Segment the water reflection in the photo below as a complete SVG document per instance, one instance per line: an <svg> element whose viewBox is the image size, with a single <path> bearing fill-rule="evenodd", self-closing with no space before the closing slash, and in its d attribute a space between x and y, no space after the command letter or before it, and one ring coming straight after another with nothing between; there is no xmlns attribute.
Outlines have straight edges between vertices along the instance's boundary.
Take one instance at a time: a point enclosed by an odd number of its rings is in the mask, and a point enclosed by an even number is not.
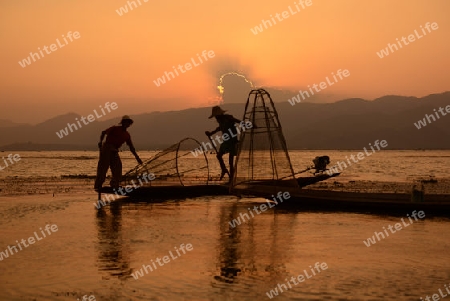
<svg viewBox="0 0 450 301"><path fill-rule="evenodd" d="M216 280L228 283L233 283L235 278L242 269L237 266L241 255L238 249L241 241L239 228L237 227L232 228L228 222L238 217L237 203L234 203L231 207L223 206L220 209L219 227L220 231L219 246L219 256L217 264L220 271L220 276L214 276Z"/></svg>
<svg viewBox="0 0 450 301"><path fill-rule="evenodd" d="M129 277L132 271L130 267L129 249L130 249L129 245L123 243L124 241L122 231L122 204L120 201L116 201L105 207L97 211L96 221L98 232L98 263L99 271L107 271L112 276L117 277L120 279Z"/></svg>
<svg viewBox="0 0 450 301"><path fill-rule="evenodd" d="M213 276L215 280L227 283L237 283L239 278L253 276L273 279L277 278L281 275L288 275L286 268L286 263L290 261L290 250L289 246L294 243L295 235L293 229L295 226L297 215L283 211L273 211L258 215L254 213L255 217L240 225L233 227L228 222L247 214L251 217L247 208L253 208L254 204L248 204L244 205L237 202L229 206L225 205L220 207L219 218L219 223L220 235L218 243L217 273L220 275Z"/></svg>
<svg viewBox="0 0 450 301"><path fill-rule="evenodd" d="M261 296L261 290L277 283L293 272L287 270L286 266L292 262L293 251L291 246L295 245L295 237L302 234L292 230L298 227L296 218L302 215L283 211L271 210L259 215L255 213L253 218L247 209L262 204L242 199L238 201L221 201L206 202L201 206L191 200L165 201L149 201L136 204L129 200L116 201L96 212L98 269L103 275L104 280L117 279L121 282L110 283L110 293L118 300L118 296L123 296L124 291L117 291L125 285L134 285L147 284L141 289L149 294L166 294L164 285L177 285L182 288L184 282L176 282L177 274L181 272L186 278L197 279L187 283L203 288L205 282L197 282L205 272L210 272L214 294L219 295L227 300L235 300L230 285L241 292L245 289L247 296ZM142 282L125 283L132 278L131 273L136 271L131 266L140 268L144 257L153 258L165 250L167 245L171 246L182 238L195 236L193 242L196 247L203 252L213 252L213 256L196 255L192 252L191 262L200 261L205 270L200 271L186 262L186 266L172 265L158 272L161 278L153 274L142 278ZM233 228L229 222L242 216L247 213L251 219ZM130 235L130 226L134 222L142 228ZM141 253L133 251L140 248L146 250ZM138 253L141 258L132 258L131 256ZM179 224L183 229L173 227ZM173 275L169 269L175 269ZM150 293L147 283L152 288ZM195 240L202 243L197 245ZM191 216L202 217L198 219ZM134 214L128 214L128 210Z"/></svg>

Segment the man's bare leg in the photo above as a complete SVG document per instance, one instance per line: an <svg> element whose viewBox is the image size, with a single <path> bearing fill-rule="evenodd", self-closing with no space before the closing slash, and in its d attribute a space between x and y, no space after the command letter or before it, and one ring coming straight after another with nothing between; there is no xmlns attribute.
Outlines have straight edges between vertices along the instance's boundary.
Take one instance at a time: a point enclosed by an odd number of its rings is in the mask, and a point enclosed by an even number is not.
<svg viewBox="0 0 450 301"><path fill-rule="evenodd" d="M223 160L223 153L221 153L220 150L218 154L217 152L217 158L219 162L222 171L221 173L220 180L222 180L225 175L226 174L230 175L229 171L227 169Z"/></svg>
<svg viewBox="0 0 450 301"><path fill-rule="evenodd" d="M229 178L230 176L230 181L232 180L234 173L234 155L231 155L230 153L229 158L230 171Z"/></svg>

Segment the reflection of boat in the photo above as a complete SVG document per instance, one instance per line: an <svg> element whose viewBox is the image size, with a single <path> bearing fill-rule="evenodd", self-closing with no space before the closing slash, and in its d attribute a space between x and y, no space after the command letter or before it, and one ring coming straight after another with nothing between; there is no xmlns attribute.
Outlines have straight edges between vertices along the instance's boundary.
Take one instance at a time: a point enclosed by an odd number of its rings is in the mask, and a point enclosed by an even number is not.
<svg viewBox="0 0 450 301"><path fill-rule="evenodd" d="M251 278L270 276L270 280L282 274L289 274L285 263L290 261L291 255L290 250L287 246L291 246L296 239L297 234L293 229L296 224L297 214L288 212L279 212L267 218L264 223L268 227L261 227L257 218L251 218L244 224L237 226L231 226L230 221L238 219L249 212L245 203L234 202L231 206L220 206L218 228L220 236L218 242L216 268L213 285L218 288L223 288L224 300L236 300L233 290L229 290L229 286L221 286L220 283L234 283L238 284L246 281ZM249 298L252 300L258 300L261 298Z"/></svg>
<svg viewBox="0 0 450 301"><path fill-rule="evenodd" d="M134 189L133 186L126 186L130 192L126 192L124 188L121 190L125 192L124 196L143 199L147 199L150 201L156 199L179 199L197 197L212 195L227 195L229 190L226 185L204 185L182 186L164 186L144 186ZM103 187L102 193L111 194L115 194L116 191L118 196L122 194L118 192L109 187Z"/></svg>

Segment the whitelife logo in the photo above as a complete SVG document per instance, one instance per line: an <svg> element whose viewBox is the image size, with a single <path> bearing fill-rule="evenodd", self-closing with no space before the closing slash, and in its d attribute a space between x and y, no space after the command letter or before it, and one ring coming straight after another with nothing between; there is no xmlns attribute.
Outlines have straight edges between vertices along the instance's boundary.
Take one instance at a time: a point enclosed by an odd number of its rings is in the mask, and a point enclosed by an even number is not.
<svg viewBox="0 0 450 301"><path fill-rule="evenodd" d="M131 182L132 186L128 186L122 187L117 188L117 192L115 187L113 190L115 194L115 195L110 194L106 194L105 198L108 203L107 203L101 199L96 202L98 203L93 203L96 208L99 209L111 203L111 199L116 200L120 197L118 193L119 192L122 196L126 196L127 193L131 193L132 191L137 189L143 186L143 181L139 178L143 177L141 178L146 182L144 183L149 183L149 181L153 181L156 177L154 173L146 173L146 172L136 178L139 181L140 185L136 185L136 184L133 179Z"/></svg>
<svg viewBox="0 0 450 301"><path fill-rule="evenodd" d="M383 240L387 237L389 237L389 233L385 227L383 225L384 232L386 236L381 232L374 232L374 235L363 242L368 248L372 245L376 244L377 240L376 242L375 236L380 242L380 236ZM417 217L421 218L422 220L425 216L425 212L423 211L416 212L418 211L414 210L411 215L415 220L416 221L418 221ZM398 231L402 230L402 226L400 223L396 223L394 226L390 225L388 227L392 234L397 232ZM413 224L413 221L409 215L408 213L407 216L410 222L410 224L406 223L405 222L403 218L401 218L402 223L405 228L410 225ZM397 230L393 230L394 227Z"/></svg>
<svg viewBox="0 0 450 301"><path fill-rule="evenodd" d="M159 266L161 267L170 262L172 257L172 261L178 258L187 253L186 251L191 251L194 249L192 244L188 243L189 244L181 244L179 248L175 247L174 248L178 256L174 256L174 255L171 250L169 253L170 257L167 255L160 258L159 257L155 259ZM152 272L158 268L158 267L152 259L151 261L152 265L147 265L143 264L141 269L136 271L135 273L131 273L131 276L136 280L139 278L144 276L144 275L149 273L149 271ZM179 249L180 249L182 253L181 255Z"/></svg>
<svg viewBox="0 0 450 301"><path fill-rule="evenodd" d="M291 6L287 6L289 10L284 11L280 14L281 13L276 13L275 15L276 19L280 22L296 14L308 7L312 5L312 0L299 0L298 3L294 1L295 8L297 8L293 10ZM269 20L260 20L263 22L259 24L261 25L255 26L256 27L250 29L253 34L256 35L259 33L262 33L264 29L269 29L267 28L271 27L277 23L273 15L270 15L272 22Z"/></svg>
<svg viewBox="0 0 450 301"><path fill-rule="evenodd" d="M77 30L72 34L71 30L67 34L67 39L63 34L62 36L65 43L66 44L62 44L59 39L58 37L56 40L57 44L52 44L49 46L44 46L42 50L39 46L38 48L38 52L40 53L35 52L37 53L30 52L30 56L29 56L21 61L18 62L21 67L24 68L32 63L32 61L30 60L36 61L36 57L39 60L44 57L44 55L43 50L44 50L46 54L50 54L61 48L62 48L69 44L70 43L66 40L69 39L71 43L72 42L76 39L80 39L80 34ZM56 46L58 45L59 47Z"/></svg>
<svg viewBox="0 0 450 301"><path fill-rule="evenodd" d="M3 168L1 162L0 164L0 171L3 170L9 166L14 164L15 162L19 162L20 160L21 159L19 154L9 154L6 160L3 156L2 158L4 162L5 166ZM10 164L8 164L7 159L9 160ZM13 160L14 158L14 162Z"/></svg>
<svg viewBox="0 0 450 301"><path fill-rule="evenodd" d="M252 209L248 208L247 208L253 219L255 216L252 211L255 211L258 215L265 211L278 205L278 203L275 196L273 194L272 197L275 203L275 205L271 205L273 204L267 200L267 206L266 204L262 204L259 206L255 205ZM229 221L229 225L233 228L234 228L243 223L250 220L250 216L246 213L240 213L239 217L236 218L231 221ZM291 197L289 193L290 192L283 192L279 191L277 194L277 197L280 203L282 203L284 199L285 200L289 199ZM259 207L260 212L259 210L258 212L258 207Z"/></svg>
<svg viewBox="0 0 450 301"><path fill-rule="evenodd" d="M428 22L425 24L426 32L422 25L420 27L422 31L423 35L420 35L417 30L414 30L414 34L410 34L407 38L403 36L400 40L403 42L403 45L407 46L408 45L416 40L416 38L419 39L427 35L427 30L430 34L431 33L431 29L436 30L439 28L437 23L435 22L432 23ZM387 47L379 52L375 52L380 58L384 58L384 57L389 55L389 54L399 50L398 45L401 48L403 48L402 44L399 40L397 37L396 39L398 46L394 43L395 44L392 44L388 43ZM406 41L408 40L409 42Z"/></svg>
<svg viewBox="0 0 450 301"><path fill-rule="evenodd" d="M218 146L215 142L216 139L220 146L224 141L228 141L231 135L231 138L237 137L241 132L239 128L243 129L242 130L242 132L253 127L253 124L249 121L241 121L238 128L237 124L235 126L236 130L236 134L233 134L233 132L231 128L228 130L229 134L227 133L223 133L220 137L219 135L215 135L213 139L210 140L213 142L214 146ZM204 152L214 149L214 148L211 143L207 142L208 143L202 142L202 146L191 151L191 152L195 158L196 157ZM223 141L221 141L221 138L222 138Z"/></svg>
<svg viewBox="0 0 450 301"><path fill-rule="evenodd" d="M141 0L137 0L135 1L127 1L127 5L121 7L117 10L116 11L119 16L121 16L127 13L128 13L128 8L129 8L131 12L133 9L132 3L136 9L138 6L136 2L137 1L139 4L139 6L142 6ZM149 2L149 0L142 0L145 3Z"/></svg>
<svg viewBox="0 0 450 301"><path fill-rule="evenodd" d="M349 70L345 69L343 71L341 69L337 70L336 75L332 71L332 77L333 75L334 82L330 81L330 80L327 75L326 79L325 77L326 81L320 82L320 85L314 84L312 86L308 85L309 90L311 93L311 95L306 91L299 90L299 94L298 94L290 99L288 99L288 101L293 107L296 103L300 103L301 101L300 96L304 100L314 94L313 87L316 92L320 92L328 87L333 85L339 81L336 76L337 76L339 77L341 81L345 78L351 75L350 74Z"/></svg>
<svg viewBox="0 0 450 301"><path fill-rule="evenodd" d="M303 270L305 276L302 275L304 274L300 274L296 277L292 276L288 281L288 278L285 278L286 284L280 283L282 284L279 284L273 289L268 292L266 292L266 295L271 299L288 290L292 288L291 281L293 285L297 285L305 281L306 280L311 278L316 275L315 269L318 273L327 269L328 269L328 265L324 262L320 264L318 261L314 266L314 268L310 265L309 267L311 271L312 275L309 275L307 271Z"/></svg>
<svg viewBox="0 0 450 301"><path fill-rule="evenodd" d="M34 236L29 237L27 240L23 239L19 242L16 239L17 246L21 251L22 249L22 244L25 248L33 244L37 241L35 240L39 241L46 237L46 235L43 229L39 228L43 237L41 237L35 232L34 231ZM6 250L4 252L0 250L0 261L4 260L2 259L4 258L8 258L10 254L11 256L18 252L16 246L8 246ZM58 227L55 224L51 225L47 224L45 227L45 231L50 235L53 233L58 231ZM15 252L13 254L13 248ZM27 244L26 242L28 242L28 246Z"/></svg>
<svg viewBox="0 0 450 301"><path fill-rule="evenodd" d="M184 64L185 71L183 68L183 65L179 64L177 67L173 66L174 73L170 71L168 72L166 71L163 75L163 76L153 81L156 86L159 87L163 84L166 84L166 78L168 82L172 79L175 79L175 73L177 77L178 76L180 75L177 70L178 69L181 73L185 73L190 70L192 69L192 65L196 67L202 65L203 61L199 54L197 52L197 57L199 61L199 64L197 64L193 57L191 60L192 64L188 62ZM209 56L209 58L213 58L216 56L215 55L214 51L210 50L207 52L205 49L202 53L202 56L206 62L207 61Z"/></svg>
<svg viewBox="0 0 450 301"><path fill-rule="evenodd" d="M67 123L67 127L66 127L58 132L56 132L56 135L61 139L64 137L69 135L69 129L71 133L76 130L77 130L82 127L82 126L79 119L78 121L78 118L74 118L77 123L79 127L74 123ZM91 122L96 121L95 117L100 118L106 115L104 109L101 104L100 107L102 114L103 112L103 116L98 114L96 109L94 110L95 116L91 114L86 117L82 116L80 118L84 125L88 125ZM111 110L115 110L119 107L118 106L116 102L112 102L111 105L108 101L106 104L105 102L105 108L110 114ZM87 122L86 121L87 118Z"/></svg>
<svg viewBox="0 0 450 301"><path fill-rule="evenodd" d="M413 124L415 125L417 129L421 129L423 127L427 126L427 120L429 125L431 123L436 121L436 118L431 114L432 115L425 114L425 117L427 117L422 119L424 120L418 120L418 122ZM445 110L447 113L444 112L444 108L440 107L438 111L443 115L441 116L446 116L448 112L449 114L450 112L450 105L445 106ZM437 114L436 109L433 109L434 112L438 120L440 117L438 113Z"/></svg>
<svg viewBox="0 0 450 301"><path fill-rule="evenodd" d="M341 171L341 172L348 167L352 165L351 162L347 156L345 156L349 165L346 164L345 161L338 161L338 163L326 170L326 173L331 176L332 175ZM362 160L366 157L370 156L376 152L376 151L371 144L370 142L369 144L370 148L372 149L372 153L369 153L365 146L363 149L365 153L361 152L360 152L355 156L352 154L350 157L354 163L357 163ZM384 148L388 146L388 144L386 140L377 140L374 142L374 146L378 149L379 152L381 150L380 145L383 149ZM342 162L342 167L341 165Z"/></svg>

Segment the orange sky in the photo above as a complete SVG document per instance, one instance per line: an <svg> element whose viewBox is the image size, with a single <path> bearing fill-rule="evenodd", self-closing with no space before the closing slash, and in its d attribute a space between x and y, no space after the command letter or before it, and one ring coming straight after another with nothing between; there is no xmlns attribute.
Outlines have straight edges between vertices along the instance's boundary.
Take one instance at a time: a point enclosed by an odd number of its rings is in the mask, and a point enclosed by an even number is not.
<svg viewBox="0 0 450 301"><path fill-rule="evenodd" d="M139 0L143 4L119 17L116 10L128 4L125 0L96 1L23 0L19 1L3 1L0 5L0 98L3 105L0 118L21 122L40 122L59 114L70 112L88 114L107 101L118 101L117 115L142 113L157 110L174 110L208 105L218 94L216 89L218 77L224 71L244 72L256 86L266 86L295 90L320 82L338 69L349 69L351 76L321 92L372 99L387 94L422 96L450 90L448 71L450 67L450 22L449 17L450 1L444 0L419 1L415 0L367 0L312 0L312 5L256 35L250 29L260 24L261 20L294 7L298 0L261 1L251 0L205 1L179 1ZM438 22L438 29L381 59L375 54L397 39L413 33L428 22ZM204 50L214 50L214 57L159 87L152 82L168 71L173 71L172 66L189 62ZM70 31L80 33L80 38L51 53L23 68L18 63L40 47L52 45Z"/></svg>

